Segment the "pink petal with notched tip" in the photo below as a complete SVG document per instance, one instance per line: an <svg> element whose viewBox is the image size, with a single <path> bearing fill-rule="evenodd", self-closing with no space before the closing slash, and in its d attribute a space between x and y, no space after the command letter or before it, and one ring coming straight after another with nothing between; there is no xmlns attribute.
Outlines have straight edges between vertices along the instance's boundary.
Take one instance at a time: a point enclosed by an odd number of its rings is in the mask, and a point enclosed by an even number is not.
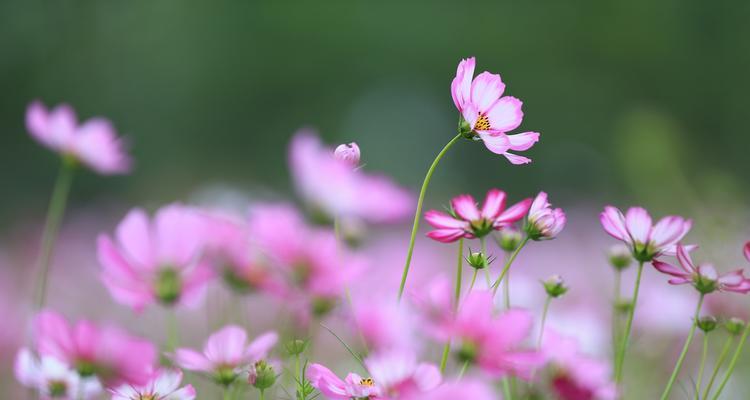
<svg viewBox="0 0 750 400"><path fill-rule="evenodd" d="M506 193L498 189L492 189L488 191L488 192L484 201L481 212L481 216L486 219L491 220L496 218L505 207L506 197Z"/></svg>
<svg viewBox="0 0 750 400"><path fill-rule="evenodd" d="M470 195L463 194L465 195L460 195L452 199L451 203L452 207L456 214L465 220L470 221L475 221L481 219L480 212L477 206L475 199Z"/></svg>

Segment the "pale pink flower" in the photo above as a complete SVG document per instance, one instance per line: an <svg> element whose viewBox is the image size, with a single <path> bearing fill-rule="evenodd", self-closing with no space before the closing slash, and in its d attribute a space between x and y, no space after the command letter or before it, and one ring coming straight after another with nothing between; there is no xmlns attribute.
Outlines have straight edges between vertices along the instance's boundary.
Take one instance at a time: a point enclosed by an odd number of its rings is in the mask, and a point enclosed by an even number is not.
<svg viewBox="0 0 750 400"><path fill-rule="evenodd" d="M628 245L635 259L642 262L649 261L662 254L676 254L676 245L688 232L692 225L691 221L678 216L668 216L661 219L656 225L652 225L652 219L648 212L640 207L631 207L624 216L621 211L611 206L606 206L604 210L600 215L600 221L605 231L610 235ZM688 246L689 250L695 246Z"/></svg>
<svg viewBox="0 0 750 400"><path fill-rule="evenodd" d="M397 185L390 179L382 175L369 174L353 167L351 160L346 160L336 157L333 150L323 145L317 135L310 131L300 131L293 137L289 151L289 162L293 178L298 191L314 210L321 212L331 218L348 219L356 219L374 223L396 222L410 215L413 211L412 195L405 189Z"/></svg>
<svg viewBox="0 0 750 400"><path fill-rule="evenodd" d="M131 210L118 226L115 233L116 243L109 235L103 234L98 237L98 259L103 268L102 277L104 283L116 301L139 311L148 305L157 302L167 305L181 305L192 307L199 305L208 282L213 276L212 270L201 257L204 244L204 223L195 210L178 204L172 204L158 209L152 221L142 209Z"/></svg>
<svg viewBox="0 0 750 400"><path fill-rule="evenodd" d="M96 378L82 379L78 373L62 362L52 357L46 356L39 359L28 349L24 348L19 351L16 358L14 368L16 379L23 385L38 392L42 400L69 400L90 399L100 394L102 390L101 385Z"/></svg>
<svg viewBox="0 0 750 400"><path fill-rule="evenodd" d="M359 165L360 157L360 149L356 142L352 142L347 144L342 144L336 147L334 151L334 157L339 160L347 161L351 166L355 167Z"/></svg>
<svg viewBox="0 0 750 400"><path fill-rule="evenodd" d="M96 376L107 388L124 384L143 385L149 381L154 367L157 361L157 349L152 343L132 336L113 326L100 326L88 321L82 320L70 325L59 313L51 311L43 311L34 319L34 333L38 353L43 357L47 356L55 358L77 371L80 376L85 377Z"/></svg>
<svg viewBox="0 0 750 400"><path fill-rule="evenodd" d="M499 230L521 220L527 213L531 204L531 199L525 199L506 209L506 193L498 189L490 189L480 210L472 196L466 194L455 197L451 202L452 213L448 214L437 210L431 210L425 213L425 220L436 229L428 233L427 236L437 241L446 243L455 241L461 238L480 238L495 230Z"/></svg>
<svg viewBox="0 0 750 400"><path fill-rule="evenodd" d="M131 167L131 159L127 153L122 139L118 137L114 128L108 120L101 118L92 118L79 125L74 111L70 106L64 104L56 107L50 111L38 100L29 105L26 115L26 126L32 137L42 144L63 156L84 164L93 170L104 175L128 173Z"/></svg>
<svg viewBox="0 0 750 400"><path fill-rule="evenodd" d="M374 352L397 349L415 349L418 342L414 336L416 322L413 317L413 311L405 304L399 304L389 296L388 297L372 296L372 292L368 291L359 300L354 300L351 315L354 331L359 333L368 350Z"/></svg>
<svg viewBox="0 0 750 400"><path fill-rule="evenodd" d="M355 373L349 373L344 380L335 375L331 370L321 364L313 363L308 366L306 370L306 376L312 386L320 391L325 398L335 400L349 400L353 398L381 398L381 391L379 387L375 385L372 378L365 378Z"/></svg>
<svg viewBox="0 0 750 400"><path fill-rule="evenodd" d="M267 358L270 350L278 342L278 335L274 332L268 332L261 335L252 342L248 342L247 334L244 329L234 325L229 325L210 335L201 353L188 348L180 348L175 351L173 358L176 364L183 369L207 374L220 384L228 385L235 381L241 371L251 365Z"/></svg>
<svg viewBox="0 0 750 400"><path fill-rule="evenodd" d="M746 278L742 269L735 270L722 275L719 275L713 266L709 264L702 264L696 266L686 248L680 244L677 245L677 258L680 268L659 260L655 260L651 263L659 271L674 277L668 281L670 284L677 285L690 283L698 290L702 293L709 293L715 290L727 292L746 293L750 292L750 279Z"/></svg>
<svg viewBox="0 0 750 400"><path fill-rule="evenodd" d="M503 96L505 86L499 75L484 71L473 79L476 58L472 57L459 62L456 75L451 85L451 91L454 103L462 116L460 126L461 133L468 137L475 135L482 140L487 148L494 153L504 155L512 164L525 164L531 162L531 159L508 152L510 151L525 151L532 147L539 139L539 132L528 132L512 135L505 134L517 128L523 120L522 103L519 99L511 96Z"/></svg>
<svg viewBox="0 0 750 400"><path fill-rule="evenodd" d="M412 351L395 350L372 355L365 360L365 365L373 380L375 385L379 387L384 398L391 399L410 398L410 396L418 396L423 393L429 392L437 387L443 381L438 367L432 364L418 362L417 358Z"/></svg>
<svg viewBox="0 0 750 400"><path fill-rule="evenodd" d="M459 399L482 400L497 400L499 397L490 386L479 380L473 379L463 379L459 381L447 382L441 385L434 390L429 392L425 395L408 398L411 400L423 400L425 397L431 400L454 400Z"/></svg>
<svg viewBox="0 0 750 400"><path fill-rule="evenodd" d="M526 227L527 233L532 240L540 240L553 239L561 232L565 225L566 221L566 216L562 209L558 208L553 209L548 200L548 195L544 192L540 192L534 200L529 210Z"/></svg>
<svg viewBox="0 0 750 400"><path fill-rule="evenodd" d="M196 392L192 385L180 386L184 374L180 370L166 369L161 369L156 372L156 376L144 386L123 385L115 389L111 389L112 400L194 400L196 397Z"/></svg>
<svg viewBox="0 0 750 400"><path fill-rule="evenodd" d="M553 390L561 400L616 400L618 395L616 385L611 379L610 364L603 360L598 360L585 355L581 354L578 343L575 339L562 336L550 329L546 329L542 349L552 367L553 372L551 385Z"/></svg>

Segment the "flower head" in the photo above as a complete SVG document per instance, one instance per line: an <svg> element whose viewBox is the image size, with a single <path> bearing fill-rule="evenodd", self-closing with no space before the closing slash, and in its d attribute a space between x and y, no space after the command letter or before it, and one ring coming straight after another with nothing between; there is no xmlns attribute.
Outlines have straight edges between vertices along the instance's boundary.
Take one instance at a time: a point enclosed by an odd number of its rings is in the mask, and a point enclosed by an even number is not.
<svg viewBox="0 0 750 400"><path fill-rule="evenodd" d="M252 342L248 343L247 333L241 327L229 325L212 334L206 342L202 353L186 348L180 348L176 350L173 356L175 363L182 368L191 371L206 373L218 383L224 385L229 385L235 381L242 369L266 359L270 350L278 340L278 335L274 332L268 332L261 335Z"/></svg>
<svg viewBox="0 0 750 400"><path fill-rule="evenodd" d="M490 73L485 71L474 78L475 58L471 57L460 62L458 66L456 75L451 85L451 91L454 103L461 114L461 119L458 130L467 137L480 139L491 152L505 156L512 164L525 164L531 162L531 159L508 152L510 151L525 151L532 147L539 139L539 132L528 132L512 135L505 134L517 128L523 120L522 103L519 99L509 96L503 96L505 86L499 75Z"/></svg>
<svg viewBox="0 0 750 400"><path fill-rule="evenodd" d="M336 147L334 151L334 156L336 159L348 162L351 165L355 167L359 165L360 157L360 147L354 142L346 144L342 144Z"/></svg>
<svg viewBox="0 0 750 400"><path fill-rule="evenodd" d="M43 311L34 319L34 332L38 353L43 357L53 357L76 371L82 378L96 376L107 388L123 384L144 385L151 379L153 368L157 360L157 350L153 344L142 339L133 337L119 329L111 326L99 326L84 320L71 325L58 313L51 311Z"/></svg>
<svg viewBox="0 0 750 400"><path fill-rule="evenodd" d="M562 277L559 275L553 275L541 282L548 296L555 298L557 298L565 294L569 289Z"/></svg>
<svg viewBox="0 0 750 400"><path fill-rule="evenodd" d="M26 115L26 126L32 137L45 146L65 157L84 164L93 170L104 175L128 173L131 167L131 160L125 149L122 139L118 138L114 128L108 120L101 118L93 118L79 125L74 111L70 106L64 104L56 107L50 111L38 100L29 105Z"/></svg>
<svg viewBox="0 0 750 400"><path fill-rule="evenodd" d="M674 277L668 281L670 284L677 285L691 283L699 292L706 294L717 290L747 294L750 291L750 280L744 276L744 271L740 269L721 275L719 275L713 266L709 264L702 264L696 266L686 248L680 244L677 245L677 258L680 268L659 260L655 260L651 263L659 271Z"/></svg>
<svg viewBox="0 0 750 400"><path fill-rule="evenodd" d="M631 250L626 245L622 244L617 244L612 246L611 246L607 253L607 257L609 262L615 269L620 270L626 269L631 264L633 259Z"/></svg>
<svg viewBox="0 0 750 400"><path fill-rule="evenodd" d="M380 388L382 395L387 399L409 398L409 396L417 396L434 389L440 384L442 379L440 371L436 365L419 362L414 352L403 350L393 350L372 355L365 360L365 365L372 376L372 383Z"/></svg>
<svg viewBox="0 0 750 400"><path fill-rule="evenodd" d="M138 209L131 210L117 227L115 235L116 242L106 234L100 235L98 241L98 258L103 267L102 278L113 297L120 303L139 310L156 301L166 305L174 305L178 304L192 306L199 304L207 284L213 275L212 271L201 257L204 245L203 221L195 210L173 203L158 210L151 222L144 210Z"/></svg>
<svg viewBox="0 0 750 400"><path fill-rule="evenodd" d="M451 200L452 213L448 214L440 211L432 210L425 213L425 220L436 229L428 233L427 236L437 241L446 243L455 241L461 238L472 238L483 237L495 230L499 230L512 224L522 219L529 209L532 199L525 199L506 209L506 193L498 189L492 189L488 192L480 211L474 198L470 195L460 195Z"/></svg>
<svg viewBox="0 0 750 400"><path fill-rule="evenodd" d="M382 392L380 387L376 386L373 378L365 378L355 373L349 373L344 380L335 375L331 370L321 364L313 363L308 366L306 372L307 378L310 382L312 386L319 390L325 398L335 400L349 400L353 398L358 399L362 398L367 399L373 397L380 398Z"/></svg>
<svg viewBox="0 0 750 400"><path fill-rule="evenodd" d="M652 225L652 219L648 212L640 207L631 207L624 216L616 207L607 206L600 215L600 221L605 231L610 235L628 245L635 259L642 262L650 261L662 254L675 254L677 243L685 236L692 226L692 221L678 216L668 216L661 219L656 225Z"/></svg>
<svg viewBox="0 0 750 400"><path fill-rule="evenodd" d="M553 239L561 232L565 225L566 221L566 216L562 209L559 208L553 209L548 201L547 193L541 191L534 200L530 208L525 229L527 233L532 240L538 240Z"/></svg>
<svg viewBox="0 0 750 400"><path fill-rule="evenodd" d="M153 379L143 386L123 385L117 388L109 390L112 394L112 400L142 400L146 399L161 400L194 400L196 397L196 392L192 385L180 387L183 376L182 372L178 370L168 369L160 369L156 373Z"/></svg>
<svg viewBox="0 0 750 400"><path fill-rule="evenodd" d="M21 384L38 392L43 400L68 400L89 399L99 395L102 389L99 381L95 378L84 379L74 370L62 362L52 357L46 356L39 359L28 349L24 348L20 350L16 357L14 371L17 379Z"/></svg>

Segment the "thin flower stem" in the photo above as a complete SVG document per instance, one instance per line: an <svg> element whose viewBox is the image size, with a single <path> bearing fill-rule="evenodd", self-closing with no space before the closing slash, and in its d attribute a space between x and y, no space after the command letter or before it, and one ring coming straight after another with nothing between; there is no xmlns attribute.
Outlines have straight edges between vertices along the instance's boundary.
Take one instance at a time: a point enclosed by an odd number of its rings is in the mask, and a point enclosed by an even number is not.
<svg viewBox="0 0 750 400"><path fill-rule="evenodd" d="M724 388L728 382L733 372L737 362L739 358L742 353L742 350L749 334L750 334L750 323L747 323L742 335L740 339L737 347L733 355L727 370L721 383L714 395L713 400L717 400Z"/></svg>
<svg viewBox="0 0 750 400"><path fill-rule="evenodd" d="M530 238L527 235L519 244L517 248L512 252L510 256L506 262L500 275L491 287L492 287L493 291L493 296L495 296L500 284L503 280L508 272L512 264L520 252L522 248L526 245Z"/></svg>
<svg viewBox="0 0 750 400"><path fill-rule="evenodd" d="M615 381L618 385L622 382L624 361L630 335L638 298L644 262L640 261L638 266L637 275L635 283L633 295L630 306L624 333L620 342L616 358L615 371Z"/></svg>
<svg viewBox="0 0 750 400"><path fill-rule="evenodd" d="M475 268L474 269L474 270L469 288L467 292L467 297L472 290L475 284L476 279L478 272L479 269Z"/></svg>
<svg viewBox="0 0 750 400"><path fill-rule="evenodd" d="M613 368L616 368L619 343L621 319L619 314L619 306L621 302L621 289L622 273L621 269L616 269L615 271L614 292L612 308L612 327L611 325L612 336Z"/></svg>
<svg viewBox="0 0 750 400"><path fill-rule="evenodd" d="M47 286L51 260L60 226L65 210L73 179L75 165L73 161L64 157L55 183L46 218L45 226L43 231L41 252L39 257L38 272L35 294L35 310L39 310L45 307Z"/></svg>
<svg viewBox="0 0 750 400"><path fill-rule="evenodd" d="M231 396L232 394L229 386L225 386L223 390L223 399L226 400L231 400Z"/></svg>
<svg viewBox="0 0 750 400"><path fill-rule="evenodd" d="M460 381L463 377L468 368L469 362L470 361L465 361L462 366L457 377L457 381Z"/></svg>
<svg viewBox="0 0 750 400"><path fill-rule="evenodd" d="M506 310L510 309L511 305L510 296L510 283L511 275L509 270L503 282L503 283L504 306Z"/></svg>
<svg viewBox="0 0 750 400"><path fill-rule="evenodd" d="M264 400L265 398L265 392L264 390L260 390L259 399L260 400Z"/></svg>
<svg viewBox="0 0 750 400"><path fill-rule="evenodd" d="M462 134L457 134L452 140L448 142L442 150L438 154L429 168L423 182L418 199L411 235L404 268L398 294L398 301L400 302L404 291L410 267L416 236L419 228L424 198L433 174L439 162L447 152L458 140L462 138Z"/></svg>
<svg viewBox="0 0 750 400"><path fill-rule="evenodd" d="M507 378L503 378L505 379L502 379L502 383L503 399L506 400L512 400L512 397L513 398L509 380Z"/></svg>
<svg viewBox="0 0 750 400"><path fill-rule="evenodd" d="M705 367L709 345L708 338L709 335L708 332L704 332L703 338L703 342L702 353L700 362L695 391L695 400L700 400L700 392L702 387L702 383Z"/></svg>
<svg viewBox="0 0 750 400"><path fill-rule="evenodd" d="M545 301L542 316L541 318L540 331L537 344L537 348L541 348L543 340L544 330L545 325L550 304L552 300L552 296L548 295Z"/></svg>
<svg viewBox="0 0 750 400"><path fill-rule="evenodd" d="M661 400L667 400L670 394L674 383L681 369L684 360L686 356L697 326L698 321L704 298L704 294L701 294L698 302L690 330L680 355L676 363L667 385L662 393Z"/></svg>
<svg viewBox="0 0 750 400"><path fill-rule="evenodd" d="M492 281L491 280L490 272L489 271L490 267L489 262L485 267L484 269L483 267L485 274L486 282L488 290L490 289ZM481 237L480 240L480 250L482 255L483 253L483 256L488 258L486 247L486 241L485 237Z"/></svg>
<svg viewBox="0 0 750 400"><path fill-rule="evenodd" d="M458 244L458 251L456 275L455 279L454 310L458 310L460 301L462 280L463 260L463 238L460 238ZM440 365L440 372L444 373L449 355L450 352L451 340L448 340L444 347Z"/></svg>
<svg viewBox="0 0 750 400"><path fill-rule="evenodd" d="M337 258L343 265L342 257L346 244L341 237L341 230L340 223L338 218L334 218L334 233L336 241L337 251ZM344 283L344 292L346 301L350 312L354 315L355 311L350 289L348 284ZM367 342L361 329L357 328L357 332L361 343L366 353L370 353Z"/></svg>
<svg viewBox="0 0 750 400"><path fill-rule="evenodd" d="M178 323L176 311L173 307L167 310L166 326L167 332L167 345L166 347L168 352L174 351L179 345L179 334Z"/></svg>
<svg viewBox="0 0 750 400"><path fill-rule="evenodd" d="M703 398L704 400L708 398L711 389L720 370L720 369L728 355L729 351L734 340L734 335L729 335L724 344L717 360L715 366L708 383L704 391Z"/></svg>

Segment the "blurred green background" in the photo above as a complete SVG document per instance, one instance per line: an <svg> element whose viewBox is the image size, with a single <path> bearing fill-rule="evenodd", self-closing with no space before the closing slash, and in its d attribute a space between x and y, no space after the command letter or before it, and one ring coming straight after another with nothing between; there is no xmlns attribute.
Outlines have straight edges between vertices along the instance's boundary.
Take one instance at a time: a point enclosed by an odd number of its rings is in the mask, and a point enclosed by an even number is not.
<svg viewBox="0 0 750 400"><path fill-rule="evenodd" d="M604 202L640 202L652 208L679 212L693 203L724 207L744 200L748 167L747 94L750 83L750 2L686 0L608 2L604 1L416 1L412 2L366 1L54 1L0 1L0 179L5 189L0 201L2 218L40 212L46 204L58 160L27 137L23 123L25 106L37 97L49 105L69 101L84 118L100 114L113 120L119 131L130 138L137 168L131 176L105 179L86 173L78 176L73 196L79 205L110 198L129 203L160 202L182 198L203 183L227 183L244 189L259 186L290 191L285 152L288 139L299 126L314 125L330 143L358 140L368 169L386 171L403 183L416 188L433 156L454 134L457 117L449 89L459 58L476 55L479 69L500 73L507 84L507 93L523 99L526 117L520 129L542 131L542 141L528 153L535 163L516 168L476 144L467 143L454 149L435 178L433 203L456 191L482 192L490 185L506 188L519 197L543 188L555 194L556 202L584 201L598 207Z"/></svg>

